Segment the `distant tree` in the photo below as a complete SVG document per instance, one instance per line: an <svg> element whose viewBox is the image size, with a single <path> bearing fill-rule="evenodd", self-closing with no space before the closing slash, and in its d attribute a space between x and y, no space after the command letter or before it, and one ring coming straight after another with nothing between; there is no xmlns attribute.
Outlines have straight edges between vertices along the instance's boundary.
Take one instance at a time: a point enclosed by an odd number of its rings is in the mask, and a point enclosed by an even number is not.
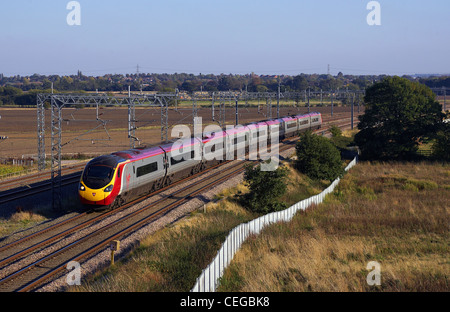
<svg viewBox="0 0 450 312"><path fill-rule="evenodd" d="M309 85L307 80L304 76L300 75L293 77L292 85L292 89L296 90L297 91L302 91L307 89Z"/></svg>
<svg viewBox="0 0 450 312"><path fill-rule="evenodd" d="M322 136L315 135L310 130L301 135L299 140L296 145L296 152L297 156L296 167L299 171L305 174L312 179L321 180L333 180L343 173L343 170L341 158L339 150L326 138Z"/></svg>
<svg viewBox="0 0 450 312"><path fill-rule="evenodd" d="M360 121L358 127L361 131L355 135L355 143L360 147L363 157L369 159L411 159L415 157L420 142L436 134L436 130L442 122L441 105L435 100L435 96L429 88L416 82L412 82L407 79L398 77L388 77L366 89L365 100L365 114L359 117Z"/></svg>

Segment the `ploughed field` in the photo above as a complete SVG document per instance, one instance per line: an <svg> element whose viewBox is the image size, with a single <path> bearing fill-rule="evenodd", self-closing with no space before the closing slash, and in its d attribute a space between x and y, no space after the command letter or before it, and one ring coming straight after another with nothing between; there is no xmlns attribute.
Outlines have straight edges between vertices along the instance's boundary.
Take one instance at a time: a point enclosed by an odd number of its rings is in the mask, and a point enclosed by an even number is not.
<svg viewBox="0 0 450 312"><path fill-rule="evenodd" d="M64 108L62 115L62 132L63 156L72 156L79 153L89 156L103 154L126 149L131 145L128 136L128 112L126 107L106 107L99 109L99 121L95 108ZM7 140L0 140L0 158L15 157L13 158L32 157L37 155L37 113L35 108L0 108L0 136L8 136ZM135 112L137 129L134 135L139 139L135 145L153 145L161 142L161 113L160 108L136 108ZM173 107L169 108L169 124L168 139L172 140L171 129L176 125L187 125L193 127L192 107L184 105L176 111ZM259 113L257 106L239 107L239 124L268 119L266 104L260 106ZM199 106L197 115L202 118L203 127L212 124L218 125L220 118L220 108L215 106L215 121L213 121L211 107ZM45 152L49 158L51 151L51 111L46 109L45 120ZM307 113L307 108L302 104L297 107L293 105L280 107L280 116ZM225 121L227 125L234 125L236 116L234 106L227 103ZM322 112L325 123L331 116L331 105L322 107L311 107L311 111ZM346 112L350 118L351 107L334 106L335 117L340 116ZM272 118L276 117L276 101L272 106ZM355 117L357 113L357 107L355 107Z"/></svg>

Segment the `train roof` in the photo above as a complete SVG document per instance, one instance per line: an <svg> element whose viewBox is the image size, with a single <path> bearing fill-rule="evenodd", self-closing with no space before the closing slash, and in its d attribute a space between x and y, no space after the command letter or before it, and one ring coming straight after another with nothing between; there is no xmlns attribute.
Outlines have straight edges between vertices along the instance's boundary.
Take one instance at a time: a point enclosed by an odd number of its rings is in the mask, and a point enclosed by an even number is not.
<svg viewBox="0 0 450 312"><path fill-rule="evenodd" d="M196 145L201 143L198 138L188 138L184 139L178 140L173 143L166 144L161 146L160 148L164 151L167 152L172 152L170 151L181 149L183 146L183 149L190 146Z"/></svg>
<svg viewBox="0 0 450 312"><path fill-rule="evenodd" d="M127 160L122 157L118 155L112 154L110 155L104 155L97 157L96 157L90 161L89 162L88 164L91 165L101 165L105 166L114 167L119 163Z"/></svg>
<svg viewBox="0 0 450 312"><path fill-rule="evenodd" d="M280 124L282 121L282 119L272 119L274 120L270 120L264 121L269 125L273 125Z"/></svg>
<svg viewBox="0 0 450 312"><path fill-rule="evenodd" d="M137 148L118 152L111 154L117 156L118 156L124 159L135 160L143 159L144 158L156 156L164 153L164 149L163 151L160 146L154 146L156 147L142 148Z"/></svg>
<svg viewBox="0 0 450 312"><path fill-rule="evenodd" d="M222 138L226 136L226 132L224 131L211 131L213 132L205 133L202 138L202 142L205 143L210 141L216 139Z"/></svg>
<svg viewBox="0 0 450 312"><path fill-rule="evenodd" d="M244 132L246 132L250 129L246 126L237 126L239 127L234 127L230 129L228 129L224 132L227 132L225 133L231 135Z"/></svg>
<svg viewBox="0 0 450 312"><path fill-rule="evenodd" d="M286 122L287 121L295 121L298 119L295 117L287 116L289 117L285 117L281 118L282 120Z"/></svg>
<svg viewBox="0 0 450 312"><path fill-rule="evenodd" d="M299 115L294 116L297 118L304 118L313 116L317 115L321 115L321 113L317 112L312 112L310 113Z"/></svg>

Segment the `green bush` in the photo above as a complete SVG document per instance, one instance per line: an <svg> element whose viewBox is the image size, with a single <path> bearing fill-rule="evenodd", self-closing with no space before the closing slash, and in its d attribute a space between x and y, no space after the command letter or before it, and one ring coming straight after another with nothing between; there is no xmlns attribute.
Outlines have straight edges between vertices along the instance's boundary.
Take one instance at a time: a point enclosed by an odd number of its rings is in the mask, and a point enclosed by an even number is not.
<svg viewBox="0 0 450 312"><path fill-rule="evenodd" d="M302 135L296 145L297 160L296 167L299 171L305 174L309 177L316 180L333 180L343 173L342 163L339 150L325 137L315 135L309 131Z"/></svg>
<svg viewBox="0 0 450 312"><path fill-rule="evenodd" d="M279 211L287 208L287 204L280 202L280 198L287 192L287 186L285 181L288 173L288 169L284 167L279 167L275 170L271 171L262 171L260 165L255 167L250 164L246 166L246 169L244 175L244 181L246 185L248 185L250 192L242 197L242 205L253 212L265 214L276 211Z"/></svg>
<svg viewBox="0 0 450 312"><path fill-rule="evenodd" d="M442 125L442 130L439 131L436 136L436 141L433 145L432 150L433 155L435 159L443 161L450 161L450 123L449 123Z"/></svg>

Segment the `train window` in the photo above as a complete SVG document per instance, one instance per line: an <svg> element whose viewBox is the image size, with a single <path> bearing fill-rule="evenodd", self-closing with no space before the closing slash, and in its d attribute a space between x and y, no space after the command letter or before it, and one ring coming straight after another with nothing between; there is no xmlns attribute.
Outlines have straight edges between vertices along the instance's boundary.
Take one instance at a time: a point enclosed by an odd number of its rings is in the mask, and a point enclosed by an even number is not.
<svg viewBox="0 0 450 312"><path fill-rule="evenodd" d="M297 126L296 123L291 123L287 125L287 127L288 129L293 128Z"/></svg>
<svg viewBox="0 0 450 312"><path fill-rule="evenodd" d="M245 136L241 136L234 139L234 145L238 145L237 144L245 141L246 139L246 137Z"/></svg>
<svg viewBox="0 0 450 312"><path fill-rule="evenodd" d="M158 166L157 162L156 162L143 166L137 168L137 177L140 177L149 174L158 170Z"/></svg>
<svg viewBox="0 0 450 312"><path fill-rule="evenodd" d="M318 122L319 118L314 118L313 120L312 118L312 122Z"/></svg>
<svg viewBox="0 0 450 312"><path fill-rule="evenodd" d="M181 156L179 156L176 158L180 157L180 159L176 159L173 157L171 157L171 166L178 164L186 160Z"/></svg>
<svg viewBox="0 0 450 312"><path fill-rule="evenodd" d="M300 125L304 125L309 123L309 120L308 119L300 121L299 125L300 123Z"/></svg>
<svg viewBox="0 0 450 312"><path fill-rule="evenodd" d="M189 159L188 153L177 156L175 157L177 158L171 157L171 165L175 165L179 163L183 162L190 159L194 159L195 153L195 151L191 151L190 156L190 158Z"/></svg>

